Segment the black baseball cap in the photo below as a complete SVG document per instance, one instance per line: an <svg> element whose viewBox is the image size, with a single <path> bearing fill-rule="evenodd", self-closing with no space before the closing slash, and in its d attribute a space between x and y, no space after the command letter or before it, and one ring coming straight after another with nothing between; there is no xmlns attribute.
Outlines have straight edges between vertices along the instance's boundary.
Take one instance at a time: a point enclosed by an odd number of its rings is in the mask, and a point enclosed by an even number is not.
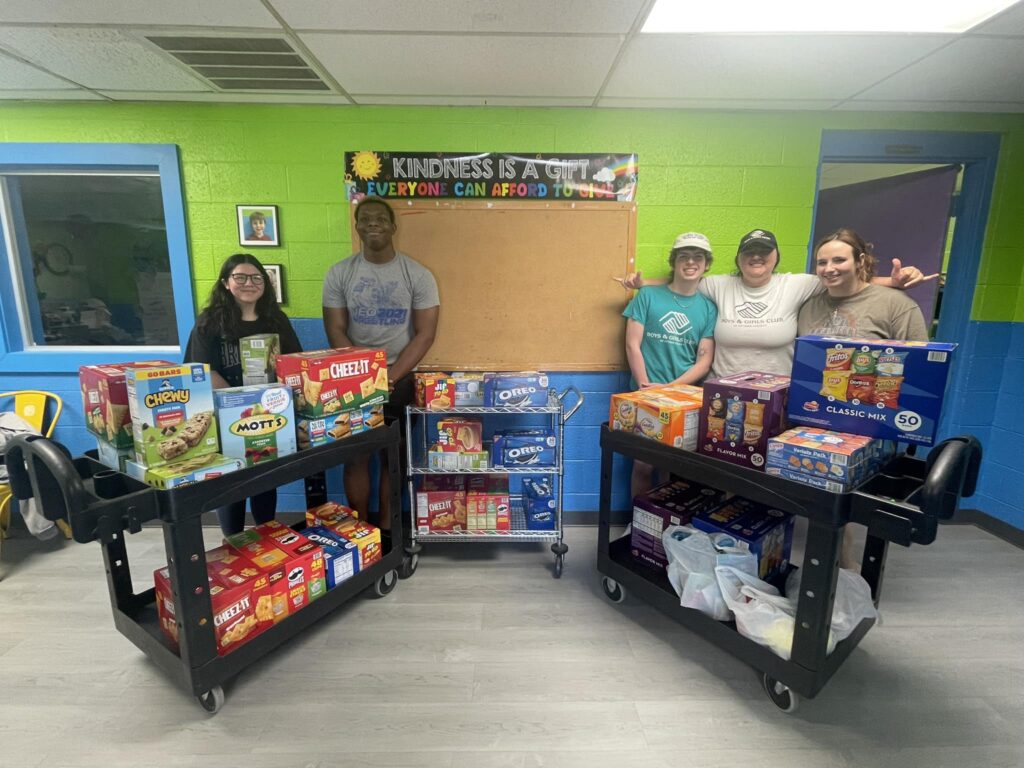
<svg viewBox="0 0 1024 768"><path fill-rule="evenodd" d="M778 246L776 238L772 232L762 229L755 229L742 237L737 252L737 254L754 246L760 246L772 250L776 250Z"/></svg>

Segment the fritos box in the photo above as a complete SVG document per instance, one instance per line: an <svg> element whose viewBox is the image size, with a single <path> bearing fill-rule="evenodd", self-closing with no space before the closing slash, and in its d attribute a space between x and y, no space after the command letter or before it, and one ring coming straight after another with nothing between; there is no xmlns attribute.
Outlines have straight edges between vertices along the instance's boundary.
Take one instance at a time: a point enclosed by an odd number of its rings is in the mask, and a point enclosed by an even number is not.
<svg viewBox="0 0 1024 768"><path fill-rule="evenodd" d="M279 334L270 333L243 337L239 339L243 385L264 384L270 384L276 382L276 360L280 352Z"/></svg>
<svg viewBox="0 0 1024 768"><path fill-rule="evenodd" d="M357 545L347 540L334 530L324 526L312 526L303 530L303 535L323 548L326 582L328 591L358 573L360 569L360 557Z"/></svg>
<svg viewBox="0 0 1024 768"><path fill-rule="evenodd" d="M305 425L311 446L315 447L346 438L352 435L359 434L383 425L384 423L383 405L377 405L365 406L351 410L325 416L321 418L304 418L299 422Z"/></svg>
<svg viewBox="0 0 1024 768"><path fill-rule="evenodd" d="M634 558L646 565L663 569L669 564L662 543L662 534L670 526L688 524L696 513L716 508L724 499L724 493L698 483L686 480L673 480L637 495L633 500L633 508L630 549Z"/></svg>
<svg viewBox="0 0 1024 768"><path fill-rule="evenodd" d="M83 366L78 369L86 428L102 440L118 448L133 448L132 430L125 375L126 369L140 367L168 367L176 364L163 360Z"/></svg>
<svg viewBox="0 0 1024 768"><path fill-rule="evenodd" d="M384 403L389 399L386 350L355 347L347 347L282 355L277 358L277 381L291 387L294 393L296 413L309 418L319 418L365 406Z"/></svg>
<svg viewBox="0 0 1024 768"><path fill-rule="evenodd" d="M788 414L792 423L893 440L932 446L937 431L955 344L946 343L843 339L819 336L805 336L797 338L794 355L793 378Z"/></svg>
<svg viewBox="0 0 1024 768"><path fill-rule="evenodd" d="M214 395L221 445L221 451L224 455L240 459L248 466L295 453L297 449L294 413L291 388L275 384L256 384L246 386L215 390Z"/></svg>
<svg viewBox="0 0 1024 768"><path fill-rule="evenodd" d="M183 462L155 467L147 467L129 459L124 462L124 472L130 476L155 488L165 490L186 486L224 475L245 467L243 459L225 457L217 452L194 457Z"/></svg>
<svg viewBox="0 0 1024 768"><path fill-rule="evenodd" d="M742 466L763 470L766 462L768 440L785 429L786 400L790 386L789 377L754 371L748 371L728 377L705 380L699 427L699 452Z"/></svg>
<svg viewBox="0 0 1024 768"><path fill-rule="evenodd" d="M434 410L446 410L452 408L455 402L456 380L447 373L416 373L414 377L415 395L415 402L418 407Z"/></svg>

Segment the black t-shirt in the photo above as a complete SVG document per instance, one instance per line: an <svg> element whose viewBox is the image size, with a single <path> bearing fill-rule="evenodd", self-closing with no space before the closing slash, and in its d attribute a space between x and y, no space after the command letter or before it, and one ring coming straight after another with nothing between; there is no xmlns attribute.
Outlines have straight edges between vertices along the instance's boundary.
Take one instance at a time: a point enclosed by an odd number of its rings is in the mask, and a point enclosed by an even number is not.
<svg viewBox="0 0 1024 768"><path fill-rule="evenodd" d="M184 362L208 363L212 372L216 370L232 387L243 386L239 339L228 339L215 335L200 334L195 327L190 336L184 355ZM279 335L281 354L290 354L302 351L300 343L290 323L286 322L282 328L278 328L271 320L261 318L254 321L240 321L239 326L239 338L260 334L275 333Z"/></svg>

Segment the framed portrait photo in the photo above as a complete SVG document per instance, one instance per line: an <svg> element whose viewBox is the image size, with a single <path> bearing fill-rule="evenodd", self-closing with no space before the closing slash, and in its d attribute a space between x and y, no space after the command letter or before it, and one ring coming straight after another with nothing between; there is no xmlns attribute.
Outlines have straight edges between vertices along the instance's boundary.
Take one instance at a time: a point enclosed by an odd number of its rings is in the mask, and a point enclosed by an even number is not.
<svg viewBox="0 0 1024 768"><path fill-rule="evenodd" d="M277 205L236 205L237 212L239 239L239 245L253 247L280 246L280 225Z"/></svg>
<svg viewBox="0 0 1024 768"><path fill-rule="evenodd" d="M269 276L272 289L277 303L280 304L284 303L283 265L279 264L263 264L264 268Z"/></svg>

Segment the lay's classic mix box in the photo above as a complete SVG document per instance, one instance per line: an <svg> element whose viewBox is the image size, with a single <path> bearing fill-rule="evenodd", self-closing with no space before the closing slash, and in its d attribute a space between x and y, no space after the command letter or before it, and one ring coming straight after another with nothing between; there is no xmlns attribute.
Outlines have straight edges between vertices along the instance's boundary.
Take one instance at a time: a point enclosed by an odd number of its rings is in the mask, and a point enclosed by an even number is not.
<svg viewBox="0 0 1024 768"><path fill-rule="evenodd" d="M275 384L257 384L246 386L215 390L214 395L221 445L221 451L224 455L244 460L246 466L253 466L258 463L294 453L297 449L292 390L288 387Z"/></svg>
<svg viewBox="0 0 1024 768"><path fill-rule="evenodd" d="M355 347L347 347L282 355L277 358L277 377L279 382L291 387L294 393L296 414L310 418L317 418L365 406L387 402L389 393L386 350Z"/></svg>
<svg viewBox="0 0 1024 768"><path fill-rule="evenodd" d="M132 422L134 447L137 462L151 468L157 467L217 452L219 447L217 426L214 414L213 391L209 368L206 364L191 363L178 366L129 368L125 372L128 403Z"/></svg>
<svg viewBox="0 0 1024 768"><path fill-rule="evenodd" d="M133 448L132 426L128 402L125 372L128 368L151 367L170 367L176 364L163 360L85 366L79 367L79 376L86 427L99 438L117 448Z"/></svg>
<svg viewBox="0 0 1024 768"><path fill-rule="evenodd" d="M957 345L949 343L843 339L819 336L802 336L796 342L788 415L792 423L826 428L831 430L932 446L937 431L953 353Z"/></svg>
<svg viewBox="0 0 1024 768"><path fill-rule="evenodd" d="M489 373L483 375L483 393L484 405L494 407L538 407L547 406L549 380L546 374L534 371L525 371L521 372Z"/></svg>

